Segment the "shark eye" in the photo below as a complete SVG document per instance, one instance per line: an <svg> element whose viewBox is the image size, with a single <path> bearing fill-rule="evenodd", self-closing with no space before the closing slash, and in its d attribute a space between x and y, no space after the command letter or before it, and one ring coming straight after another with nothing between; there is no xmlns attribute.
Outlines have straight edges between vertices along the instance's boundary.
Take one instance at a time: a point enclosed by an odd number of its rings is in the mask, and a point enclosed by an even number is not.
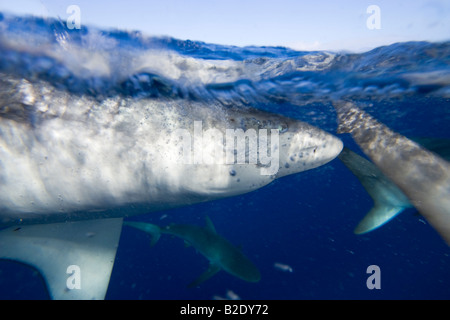
<svg viewBox="0 0 450 320"><path fill-rule="evenodd" d="M288 131L288 127L287 124L282 123L284 124L279 124L277 129L278 129L280 133L284 133L284 132Z"/></svg>

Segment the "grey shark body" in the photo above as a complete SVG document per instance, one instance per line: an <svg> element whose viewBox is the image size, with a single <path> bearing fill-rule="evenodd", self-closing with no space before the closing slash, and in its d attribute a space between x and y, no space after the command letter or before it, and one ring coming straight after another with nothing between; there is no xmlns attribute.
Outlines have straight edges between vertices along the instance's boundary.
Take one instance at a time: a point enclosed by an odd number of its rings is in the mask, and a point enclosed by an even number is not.
<svg viewBox="0 0 450 320"><path fill-rule="evenodd" d="M199 103L187 100L141 99L114 97L99 102L90 96L73 94L57 89L44 81L33 82L2 73L1 95L9 97L3 101L0 122L0 189L0 221L3 225L36 223L86 219L94 216L105 217L122 217L236 195L258 189L279 177L317 167L335 158L342 149L341 141L329 134L303 122L249 108L228 108L216 103ZM268 130L269 141L271 129L279 132L279 141L273 140L269 148L276 150L280 157L268 165L277 166L271 175L261 174L265 164L233 161L231 163L202 161L208 153L213 153L218 146L223 151L228 147L223 140L204 133L211 129L218 131L225 138L227 129L258 132L262 129ZM202 126L200 145L203 157L195 163L195 149L187 164L182 158L186 144L178 135L184 131L193 139L200 133L195 131L195 121ZM234 148L235 153L248 153L244 146ZM189 145L193 149L197 146L195 141ZM120 210L127 206L127 213Z"/></svg>
<svg viewBox="0 0 450 320"><path fill-rule="evenodd" d="M345 146L343 150L337 157L347 166L358 179L374 201L374 206L358 225L354 231L357 235L369 232L383 225L408 208L414 207L404 193L371 162L347 148ZM428 149L436 153L448 161L450 158L450 140L437 138L417 138L412 139Z"/></svg>
<svg viewBox="0 0 450 320"><path fill-rule="evenodd" d="M117 95L99 99L88 94L74 93L41 79L26 79L12 72L1 74L0 99L0 225L7 228L0 232L0 258L11 259L34 265L43 275L50 290L50 297L57 299L102 299L105 295L120 234L122 218L241 194L261 188L277 178L317 167L334 159L342 149L342 142L334 136L303 122L245 107L228 107L213 101L197 101L186 99L139 99ZM256 159L261 159L263 152L271 161L242 162L206 161L211 153L226 149L225 140L227 129L242 132L267 130L266 149L259 150ZM68 290L62 278L67 277L66 270L70 264L79 264L84 282L97 283L95 288L83 286L76 290ZM236 142L236 157L243 153L248 160L251 155L246 150L248 144ZM100 263L98 249L108 253ZM186 141L186 135L194 140L190 146ZM194 148L200 146L201 158Z"/></svg>
<svg viewBox="0 0 450 320"><path fill-rule="evenodd" d="M413 206L408 199L399 188L384 175L376 166L366 159L345 147L338 157L354 174L358 179L374 201L374 206L353 231L357 234L362 234L374 230L392 219L404 210Z"/></svg>
<svg viewBox="0 0 450 320"><path fill-rule="evenodd" d="M335 108L338 114L339 122L338 133L350 133L355 141L385 176L391 181L406 195L410 202L427 220L438 232L446 242L450 245L450 163L434 153L426 149L417 143L393 131L350 102L335 103ZM398 192L396 197L397 204L405 205L405 198L398 201L401 196ZM394 208L393 214L399 211Z"/></svg>
<svg viewBox="0 0 450 320"><path fill-rule="evenodd" d="M164 227L160 227L152 224L140 222L125 222L124 225L130 226L146 232L152 235L152 245L154 245L159 238L161 233L175 236L180 238L193 247L208 259L210 263L209 269L187 287L193 287L198 285L211 277L220 270L224 270L232 275L249 282L255 282L259 281L261 276L259 271L249 259L239 249L235 247L226 239L218 235L210 219L206 216L206 227L202 227L190 225L171 225Z"/></svg>

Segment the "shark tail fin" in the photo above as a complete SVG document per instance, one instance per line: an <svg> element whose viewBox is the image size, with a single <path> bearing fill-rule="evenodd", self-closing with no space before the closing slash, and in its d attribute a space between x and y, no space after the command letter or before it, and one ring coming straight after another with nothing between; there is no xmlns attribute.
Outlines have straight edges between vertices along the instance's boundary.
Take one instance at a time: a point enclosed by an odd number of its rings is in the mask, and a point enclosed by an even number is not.
<svg viewBox="0 0 450 320"><path fill-rule="evenodd" d="M386 205L375 205L363 219L362 219L354 230L354 234L363 234L372 231L377 228L383 225L392 219L400 213L406 208L402 207L398 207Z"/></svg>
<svg viewBox="0 0 450 320"><path fill-rule="evenodd" d="M122 223L127 226L133 227L140 230L150 234L151 236L151 244L149 245L153 246L157 243L161 235L161 228L155 225L148 223L127 221L127 222Z"/></svg>
<svg viewBox="0 0 450 320"><path fill-rule="evenodd" d="M375 205L353 231L357 234L362 234L373 230L383 225L407 208L412 207L412 205L407 198L397 186L392 182L372 163L349 149L345 147L338 157L352 172L358 179L374 201Z"/></svg>
<svg viewBox="0 0 450 320"><path fill-rule="evenodd" d="M0 258L18 261L35 267L44 277L51 299L64 300L74 299L79 300L104 299L108 286L113 266L122 226L122 218L91 220L74 222L34 225L14 226L0 231Z"/></svg>

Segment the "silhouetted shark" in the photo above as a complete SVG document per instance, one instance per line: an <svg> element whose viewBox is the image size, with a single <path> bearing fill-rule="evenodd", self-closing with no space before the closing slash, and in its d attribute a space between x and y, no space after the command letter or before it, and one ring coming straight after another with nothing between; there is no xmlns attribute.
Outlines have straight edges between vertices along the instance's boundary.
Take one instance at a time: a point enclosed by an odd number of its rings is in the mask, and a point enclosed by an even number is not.
<svg viewBox="0 0 450 320"><path fill-rule="evenodd" d="M170 225L165 227L161 227L149 223L137 222L124 222L124 225L133 227L151 234L152 238L152 246L156 243L162 233L177 236L193 247L210 261L209 269L189 285L188 287L193 287L205 281L221 270L223 270L243 280L250 282L255 282L259 281L261 276L259 271L249 259L239 249L235 247L226 239L218 235L210 219L206 216L206 227L201 227L193 225Z"/></svg>

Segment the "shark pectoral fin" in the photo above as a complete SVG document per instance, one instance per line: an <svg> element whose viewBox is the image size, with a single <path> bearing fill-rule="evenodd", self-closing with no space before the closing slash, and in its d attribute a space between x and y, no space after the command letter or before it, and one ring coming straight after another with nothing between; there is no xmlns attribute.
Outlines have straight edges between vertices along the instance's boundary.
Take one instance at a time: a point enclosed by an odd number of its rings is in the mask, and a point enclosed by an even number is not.
<svg viewBox="0 0 450 320"><path fill-rule="evenodd" d="M187 286L189 287L187 288L192 288L197 286L201 283L207 280L213 276L218 272L222 269L221 268L219 265L215 264L210 264L210 265L207 271L206 271L195 280Z"/></svg>
<svg viewBox="0 0 450 320"><path fill-rule="evenodd" d="M389 221L404 210L406 207L400 207L378 204L376 204L363 219L354 230L354 234L363 234L371 231L381 226Z"/></svg>
<svg viewBox="0 0 450 320"><path fill-rule="evenodd" d="M52 299L104 299L108 286L122 227L122 218L93 220L75 222L35 225L8 228L0 232L0 258L14 260L34 266L42 275L45 280Z"/></svg>
<svg viewBox="0 0 450 320"><path fill-rule="evenodd" d="M150 245L153 246L156 244L159 239L161 235L161 228L155 225L149 223L125 221L122 225L130 226L150 234L151 236L151 241Z"/></svg>
<svg viewBox="0 0 450 320"><path fill-rule="evenodd" d="M184 240L184 246L187 248L192 246L191 243L187 242L189 241Z"/></svg>
<svg viewBox="0 0 450 320"><path fill-rule="evenodd" d="M211 220L207 215L205 218L206 225L206 229L210 230L212 233L217 234L215 227Z"/></svg>

